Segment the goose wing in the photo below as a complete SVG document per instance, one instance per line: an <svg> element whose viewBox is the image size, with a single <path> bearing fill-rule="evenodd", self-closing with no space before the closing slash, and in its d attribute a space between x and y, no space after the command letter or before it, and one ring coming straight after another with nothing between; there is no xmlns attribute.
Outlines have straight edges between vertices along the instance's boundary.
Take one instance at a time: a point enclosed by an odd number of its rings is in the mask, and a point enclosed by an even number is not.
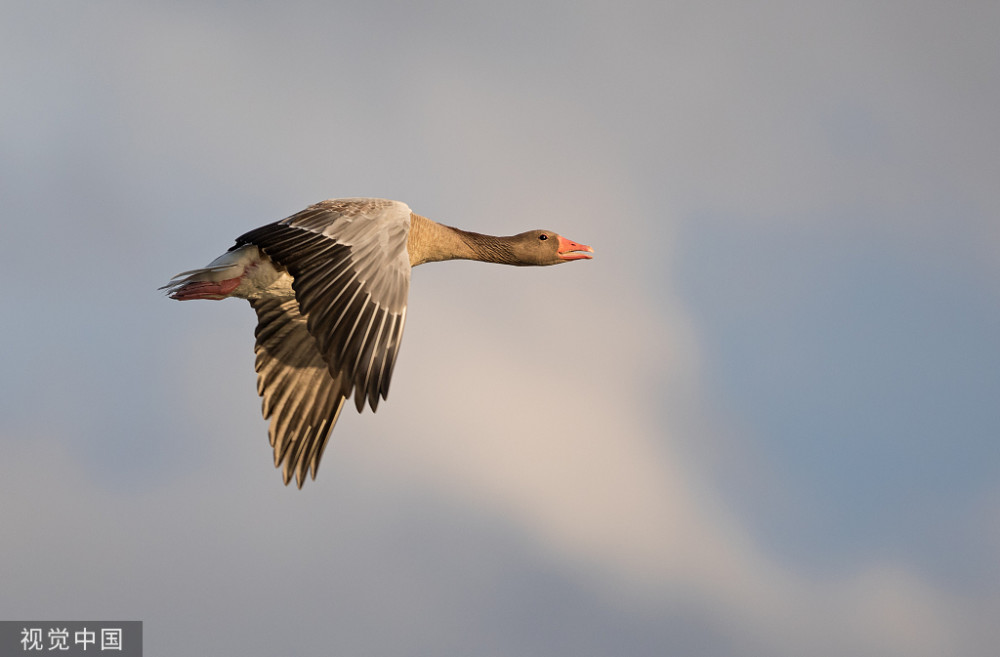
<svg viewBox="0 0 1000 657"><path fill-rule="evenodd" d="M341 392L346 398L354 391L357 409L362 411L366 398L373 411L377 408L379 396L386 397L405 322L410 266L406 247L410 223L410 209L400 202L377 199L339 199L321 202L283 220L249 232L237 239L237 245L254 244L273 261L286 269L293 278L292 286L307 327Z"/></svg>
<svg viewBox="0 0 1000 657"><path fill-rule="evenodd" d="M264 298L251 301L258 315L257 342L258 387L263 399L264 415L271 418L270 435L277 465L283 461L286 484L294 470L300 486L308 466L314 474L318 461L345 399L353 393L359 412L367 402L375 411L380 397L385 400L404 328L410 271L407 241L410 225L410 209L403 203L378 199L339 199L321 202L283 220L249 232L236 239L235 249L250 243L292 276L294 299Z"/></svg>
<svg viewBox="0 0 1000 657"><path fill-rule="evenodd" d="M329 437L343 407L345 399L320 353L294 298L269 298L250 300L258 317L255 352L256 356L255 368L258 374L258 392L262 398L263 417L270 420L269 438L274 451L275 467L282 467L283 483L288 484L293 474L300 489L309 470L315 480L320 459Z"/></svg>

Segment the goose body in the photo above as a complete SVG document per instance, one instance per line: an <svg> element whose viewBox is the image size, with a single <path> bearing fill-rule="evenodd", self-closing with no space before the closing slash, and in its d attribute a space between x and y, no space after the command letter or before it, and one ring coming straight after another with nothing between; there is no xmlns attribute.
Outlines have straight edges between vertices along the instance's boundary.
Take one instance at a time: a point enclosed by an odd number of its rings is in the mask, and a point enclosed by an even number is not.
<svg viewBox="0 0 1000 657"><path fill-rule="evenodd" d="M255 366L264 419L269 419L269 435L276 467L281 467L285 484L294 476L300 488L310 472L314 480L325 445L345 403L352 394L359 413L366 403L375 411L380 397L385 400L404 328L411 267L430 262L459 258L515 265L546 265L591 258L592 248L568 240L551 231L536 230L509 237L493 237L449 227L413 213L405 203L381 199L353 198L322 201L282 220L243 234L231 249L205 267L176 275L164 288L176 300L246 298L257 313Z"/></svg>

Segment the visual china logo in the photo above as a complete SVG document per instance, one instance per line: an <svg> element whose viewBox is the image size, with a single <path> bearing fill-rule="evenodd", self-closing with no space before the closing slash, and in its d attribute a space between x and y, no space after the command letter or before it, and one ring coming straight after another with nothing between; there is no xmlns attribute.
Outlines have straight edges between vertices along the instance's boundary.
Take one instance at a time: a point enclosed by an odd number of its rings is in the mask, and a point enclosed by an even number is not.
<svg viewBox="0 0 1000 657"><path fill-rule="evenodd" d="M67 656L105 654L123 657L142 657L142 621L0 621L0 655L27 655L39 653Z"/></svg>

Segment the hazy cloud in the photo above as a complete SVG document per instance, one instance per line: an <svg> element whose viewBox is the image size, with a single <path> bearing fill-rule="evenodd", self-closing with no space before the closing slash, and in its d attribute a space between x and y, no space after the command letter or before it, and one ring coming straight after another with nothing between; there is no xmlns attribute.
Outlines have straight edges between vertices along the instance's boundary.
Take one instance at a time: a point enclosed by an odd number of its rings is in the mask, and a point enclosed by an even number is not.
<svg viewBox="0 0 1000 657"><path fill-rule="evenodd" d="M274 8L211 4L4 7L0 27L4 103L0 110L0 175L8 249L1 266L9 294L2 370L0 518L6 528L0 618L142 618L148 651L170 653L586 654L893 655L987 654L998 642L998 467L996 259L997 88L991 61L998 10L987 4L676 4L669 3L496 5L377 3L348 7L303 2ZM316 483L285 490L271 462L252 371L252 313L245 303L174 304L154 292L171 274L210 261L240 233L327 196L390 196L441 222L499 234L546 226L596 247L595 261L540 271L449 262L415 270L406 335L388 403L375 415L344 413Z"/></svg>

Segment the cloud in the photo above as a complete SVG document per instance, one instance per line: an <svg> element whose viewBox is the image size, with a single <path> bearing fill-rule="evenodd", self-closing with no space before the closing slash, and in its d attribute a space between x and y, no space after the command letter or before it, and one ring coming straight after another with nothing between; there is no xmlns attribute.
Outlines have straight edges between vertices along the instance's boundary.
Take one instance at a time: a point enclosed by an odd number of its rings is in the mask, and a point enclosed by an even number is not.
<svg viewBox="0 0 1000 657"><path fill-rule="evenodd" d="M5 116L3 172L18 217L7 236L19 246L4 265L8 280L33 281L13 294L22 325L8 330L8 363L26 375L5 380L0 520L9 531L0 616L147 618L148 646L227 649L218 627L242 630L240 654L320 651L328 628L356 652L462 654L478 651L574 653L636 641L654 655L675 640L692 653L912 655L980 652L996 643L997 596L922 565L905 546L840 555L830 570L824 545L807 565L782 557L781 541L731 500L712 458L736 460L753 505L776 499L823 525L857 511L841 500L818 505L755 448L753 419L732 412L710 367L722 349L678 289L683 275L740 291L710 273L735 270L708 259L691 270L677 267L692 241L676 242L706 214L722 232L737 224L820 225L807 235L852 241L857 225L875 221L892 242L917 236L947 263L963 260L980 238L994 246L996 136L988 130L997 100L985 51L993 9L967 7L899 14L865 6L760 10L729 4L693 9L641 2L634 11L606 12L596 4L548 16L549 6L504 6L425 17L401 7L377 34L361 28L382 9L330 10L305 25L288 10L230 13L226 7L128 8L110 17L80 10L63 23L32 14L28 23L52 36L42 54L30 32L7 34L0 48L38 55L35 69L19 67ZM151 291L172 273L210 261L238 233L326 196L358 193L398 197L434 219L476 230L509 232L545 225L596 247L596 260L543 270L501 269L461 262L416 270L407 332L389 401L377 413L342 417L317 481L300 492L280 487L254 393L251 311L243 304L173 304ZM993 488L977 493L974 515L945 487L927 522L957 512L978 517L962 530L976 536L997 516ZM774 291L755 289L726 320L751 314ZM816 290L802 267L796 289ZM286 627L281 638L247 628ZM767 381L787 399L790 381Z"/></svg>

